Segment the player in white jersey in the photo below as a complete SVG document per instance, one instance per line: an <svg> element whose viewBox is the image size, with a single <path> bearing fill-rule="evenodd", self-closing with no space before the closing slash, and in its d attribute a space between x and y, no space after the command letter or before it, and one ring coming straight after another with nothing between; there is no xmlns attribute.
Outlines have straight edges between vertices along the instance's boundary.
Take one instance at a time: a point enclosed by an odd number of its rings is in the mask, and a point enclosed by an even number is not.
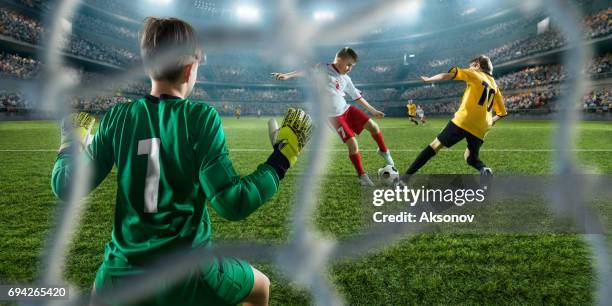
<svg viewBox="0 0 612 306"><path fill-rule="evenodd" d="M424 111L419 104L417 107L416 113L420 120L423 125L427 122L426 121Z"/></svg>
<svg viewBox="0 0 612 306"><path fill-rule="evenodd" d="M325 88L320 88L321 94L328 96L333 104L332 110L333 114L329 118L330 122L342 140L348 146L349 157L357 172L360 184L366 186L374 186L363 167L356 137L364 129L368 130L378 146L378 154L383 157L386 165L394 165L391 155L385 143L379 127L369 116L358 108L345 102L345 94L362 106L376 118L384 118L384 113L379 111L367 102L353 84L348 74L357 62L358 57L355 51L347 46L338 51L333 62L326 64L319 64L314 67L318 72L322 72L327 78ZM278 80L287 80L305 75L304 71L295 71L287 73L271 73Z"/></svg>

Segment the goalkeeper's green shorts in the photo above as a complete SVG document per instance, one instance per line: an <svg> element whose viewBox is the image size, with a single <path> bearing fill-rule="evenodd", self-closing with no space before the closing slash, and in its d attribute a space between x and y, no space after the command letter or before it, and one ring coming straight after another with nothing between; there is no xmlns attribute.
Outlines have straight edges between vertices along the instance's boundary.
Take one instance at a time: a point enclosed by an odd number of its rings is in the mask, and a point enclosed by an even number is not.
<svg viewBox="0 0 612 306"><path fill-rule="evenodd" d="M229 257L216 258L210 263L188 275L187 277L175 284L161 287L153 292L156 292L134 305L236 305L245 299L252 290L254 283L254 276L252 268L247 261ZM95 287L98 295L103 294L103 290L119 287L123 284L129 285L131 276L137 276L144 272L129 268L123 268L109 267L103 263L96 274ZM104 301L112 305L125 305Z"/></svg>

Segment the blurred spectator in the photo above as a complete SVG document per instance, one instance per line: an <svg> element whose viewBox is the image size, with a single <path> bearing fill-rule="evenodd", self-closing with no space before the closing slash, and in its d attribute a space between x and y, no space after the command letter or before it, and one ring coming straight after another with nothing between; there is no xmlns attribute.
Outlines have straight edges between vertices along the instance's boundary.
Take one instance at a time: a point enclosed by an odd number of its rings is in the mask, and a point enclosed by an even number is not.
<svg viewBox="0 0 612 306"><path fill-rule="evenodd" d="M424 111L427 116L431 114L436 115L444 115L453 114L459 108L460 102L460 98L453 98L451 99L446 99L442 101L430 102L415 101Z"/></svg>
<svg viewBox="0 0 612 306"><path fill-rule="evenodd" d="M39 43L43 28L39 22L35 20L12 11L5 8L0 8L0 34L8 36L18 40L34 44Z"/></svg>
<svg viewBox="0 0 612 306"><path fill-rule="evenodd" d="M399 90L398 90L394 88L386 88L382 89L366 89L362 91L362 94L366 100L371 101L394 101L398 100L398 96Z"/></svg>
<svg viewBox="0 0 612 306"><path fill-rule="evenodd" d="M550 84L559 83L565 80L567 76L565 69L562 65L557 64L555 65L550 65L529 67L517 72L511 73L498 78L496 81L498 85L504 90L531 87L536 87Z"/></svg>
<svg viewBox="0 0 612 306"><path fill-rule="evenodd" d="M533 91L523 92L516 94L510 95L505 97L504 100L507 110L511 111L515 110L534 109L542 107L558 97L559 93L558 89L551 87L549 87L544 90L540 91Z"/></svg>
<svg viewBox="0 0 612 306"><path fill-rule="evenodd" d="M22 112L30 108L29 102L18 92L11 92L3 90L0 90L0 111L3 111L11 113Z"/></svg>
<svg viewBox="0 0 612 306"><path fill-rule="evenodd" d="M113 0L85 0L86 3L96 7L96 8L107 11L111 13L118 14L125 17L129 17L135 19L141 19L142 15L141 11L136 10L134 6L134 2L129 1Z"/></svg>
<svg viewBox="0 0 612 306"><path fill-rule="evenodd" d="M424 85L405 90L400 96L401 100L416 99L431 99L448 97L455 96L459 96L465 88L465 84L460 82L452 82L454 83L442 84L438 85L434 84Z"/></svg>
<svg viewBox="0 0 612 306"><path fill-rule="evenodd" d="M563 82L567 77L567 73L564 67L558 63L551 65L545 65L528 67L516 72L506 74L496 78L497 85L504 91L527 88L534 88ZM460 96L465 88L465 84L458 82L451 82L437 85L433 84L420 86L408 89L403 92L400 97L401 100L414 99L435 99L456 96ZM586 72L591 75L604 74L610 72L612 59L612 54L609 53L595 58L589 62Z"/></svg>
<svg viewBox="0 0 612 306"><path fill-rule="evenodd" d="M17 2L19 2L31 8L46 9L50 9L49 0L17 0Z"/></svg>
<svg viewBox="0 0 612 306"><path fill-rule="evenodd" d="M609 112L612 108L612 93L610 88L603 88L601 89L594 90L584 96L582 100L582 107L584 111L589 112Z"/></svg>
<svg viewBox="0 0 612 306"><path fill-rule="evenodd" d="M139 61L139 56L131 51L121 48L110 46L82 38L75 35L71 35L67 39L69 43L63 43L64 50L69 53L80 56L116 65L125 65L134 64ZM19 14L6 8L0 8L0 34L33 44L39 44L44 30L39 21L33 19Z"/></svg>
<svg viewBox="0 0 612 306"><path fill-rule="evenodd" d="M16 54L8 54L0 51L0 75L7 77L12 77L22 79L30 79L35 77L39 73L41 66L41 62L32 58L22 57Z"/></svg>
<svg viewBox="0 0 612 306"><path fill-rule="evenodd" d="M131 40L135 43L137 39L138 35L136 31L123 26L113 24L94 17L89 16L81 14L76 14L72 19L75 26L88 30L94 31L98 33L105 34L115 37L116 36L126 39Z"/></svg>
<svg viewBox="0 0 612 306"><path fill-rule="evenodd" d="M70 103L72 107L76 110L91 112L91 113L98 114L105 111L111 107L119 103L126 103L131 101L132 99L128 97L124 96L97 96L95 97L74 97L70 99Z"/></svg>
<svg viewBox="0 0 612 306"><path fill-rule="evenodd" d="M473 31L458 32L454 35L429 36L425 39L361 45L357 50L361 59L350 74L355 83L380 83L417 80L418 76L439 73L454 65L466 66L475 49L487 51L496 65L505 62L565 46L566 40L556 27L540 35L522 37L500 45L500 41L509 41L509 37L520 37L544 17L543 12L536 12L520 18L507 20ZM190 97L213 104L220 112L229 115L240 105L243 114L251 115L261 111L265 114L281 113L289 106L302 105L305 95L301 89L271 88L264 89L234 84L234 88L204 89L197 86ZM515 72L499 76L496 83L505 92L508 110L519 110L554 107L552 103L560 94L559 84L568 77L562 64L527 67ZM378 104L381 108L402 107L407 99L415 99L428 114L450 114L456 110L465 85L459 82L431 85L423 85L406 89L364 87L363 94L365 98ZM213 61L201 66L198 79L224 83L274 83L269 73L277 70L271 65L263 65L258 51L238 49L219 54ZM119 66L131 65L139 62L139 56L132 51L70 34L63 48L67 53ZM99 89L100 96L74 99L72 103L80 109L100 112L115 104L129 101L131 96L140 97L150 92L150 85L145 80L125 83L110 83ZM40 21L22 15L7 8L0 8L0 34L31 44L39 44L45 32ZM40 61L19 55L0 52L0 74L5 77L24 79L37 78L42 65ZM135 42L137 36L136 30L87 15L75 15L73 19L75 27ZM591 39L610 34L612 7L583 17L586 38ZM610 92L606 89L599 89L586 95L580 103L585 111L610 111ZM584 71L596 77L606 77L611 70L612 54L608 53L592 60ZM66 67L62 73L69 75L75 84L98 85L102 75ZM19 93L0 92L0 105L5 111L31 107ZM124 12L132 4L118 0L86 0L94 5L107 10ZM324 62L337 51L336 47L324 46L317 48L315 57ZM46 7L49 2L44 0L17 0L31 7ZM391 29L372 35L372 39L394 33ZM477 45L473 48L455 48L459 45ZM404 58L408 53L416 56Z"/></svg>
<svg viewBox="0 0 612 306"><path fill-rule="evenodd" d="M596 57L596 58L589 62L587 70L587 73L592 75L609 73L612 69L612 53L608 53L603 56Z"/></svg>
<svg viewBox="0 0 612 306"><path fill-rule="evenodd" d="M610 7L606 10L603 10L589 15L584 18L583 23L586 30L586 34L588 38L594 38L606 35L610 33L612 29L612 7Z"/></svg>
<svg viewBox="0 0 612 306"><path fill-rule="evenodd" d="M212 99L204 89L198 87L194 87L194 88L190 96L191 99L196 100L204 100L204 102L208 102L212 100Z"/></svg>
<svg viewBox="0 0 612 306"><path fill-rule="evenodd" d="M75 55L84 57L107 63L113 64L118 66L135 64L140 58L134 53L125 49L112 47L100 44L73 36L69 43L67 51Z"/></svg>
<svg viewBox="0 0 612 306"><path fill-rule="evenodd" d="M553 28L542 34L514 41L493 49L487 53L493 61L502 62L558 48L568 43L565 38L558 29ZM610 16L612 13L612 7L586 16L582 19L585 31L584 35L589 39L595 38L609 34L612 29L612 22Z"/></svg>
<svg viewBox="0 0 612 306"><path fill-rule="evenodd" d="M210 92L214 100L231 101L265 102L284 102L303 101L303 98L300 92L296 89L277 89L263 90L243 88L233 88L229 89L218 89Z"/></svg>

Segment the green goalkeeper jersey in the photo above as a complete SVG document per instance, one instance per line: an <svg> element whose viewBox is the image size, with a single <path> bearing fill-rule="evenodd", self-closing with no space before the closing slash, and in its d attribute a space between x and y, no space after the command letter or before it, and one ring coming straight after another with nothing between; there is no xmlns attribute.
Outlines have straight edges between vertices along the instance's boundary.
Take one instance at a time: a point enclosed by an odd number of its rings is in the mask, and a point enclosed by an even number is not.
<svg viewBox="0 0 612 306"><path fill-rule="evenodd" d="M272 166L262 163L253 173L241 178L236 173L229 158L220 118L215 109L203 103L163 95L161 99L151 96L123 104L119 104L110 109L103 118L91 144L79 155L86 166L93 171L91 189L95 188L107 175L115 164L117 171L117 193L112 240L107 244L105 252L105 264L111 266L139 266L177 248L188 246L193 248L207 245L211 239L212 227L207 208L207 202L223 217L230 220L244 219L273 196L279 186L279 176ZM52 189L61 199L68 193L73 167L71 154L59 154L52 173Z"/></svg>

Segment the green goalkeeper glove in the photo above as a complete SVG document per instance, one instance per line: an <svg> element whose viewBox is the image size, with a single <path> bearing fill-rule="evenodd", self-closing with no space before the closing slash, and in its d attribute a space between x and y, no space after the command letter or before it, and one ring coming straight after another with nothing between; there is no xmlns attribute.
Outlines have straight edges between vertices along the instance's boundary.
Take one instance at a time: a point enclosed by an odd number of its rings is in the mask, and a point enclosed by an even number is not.
<svg viewBox="0 0 612 306"><path fill-rule="evenodd" d="M61 152L77 144L79 152L92 141L91 131L95 122L95 118L87 112L80 112L78 113L73 113L64 118L61 123L61 143L59 151Z"/></svg>

